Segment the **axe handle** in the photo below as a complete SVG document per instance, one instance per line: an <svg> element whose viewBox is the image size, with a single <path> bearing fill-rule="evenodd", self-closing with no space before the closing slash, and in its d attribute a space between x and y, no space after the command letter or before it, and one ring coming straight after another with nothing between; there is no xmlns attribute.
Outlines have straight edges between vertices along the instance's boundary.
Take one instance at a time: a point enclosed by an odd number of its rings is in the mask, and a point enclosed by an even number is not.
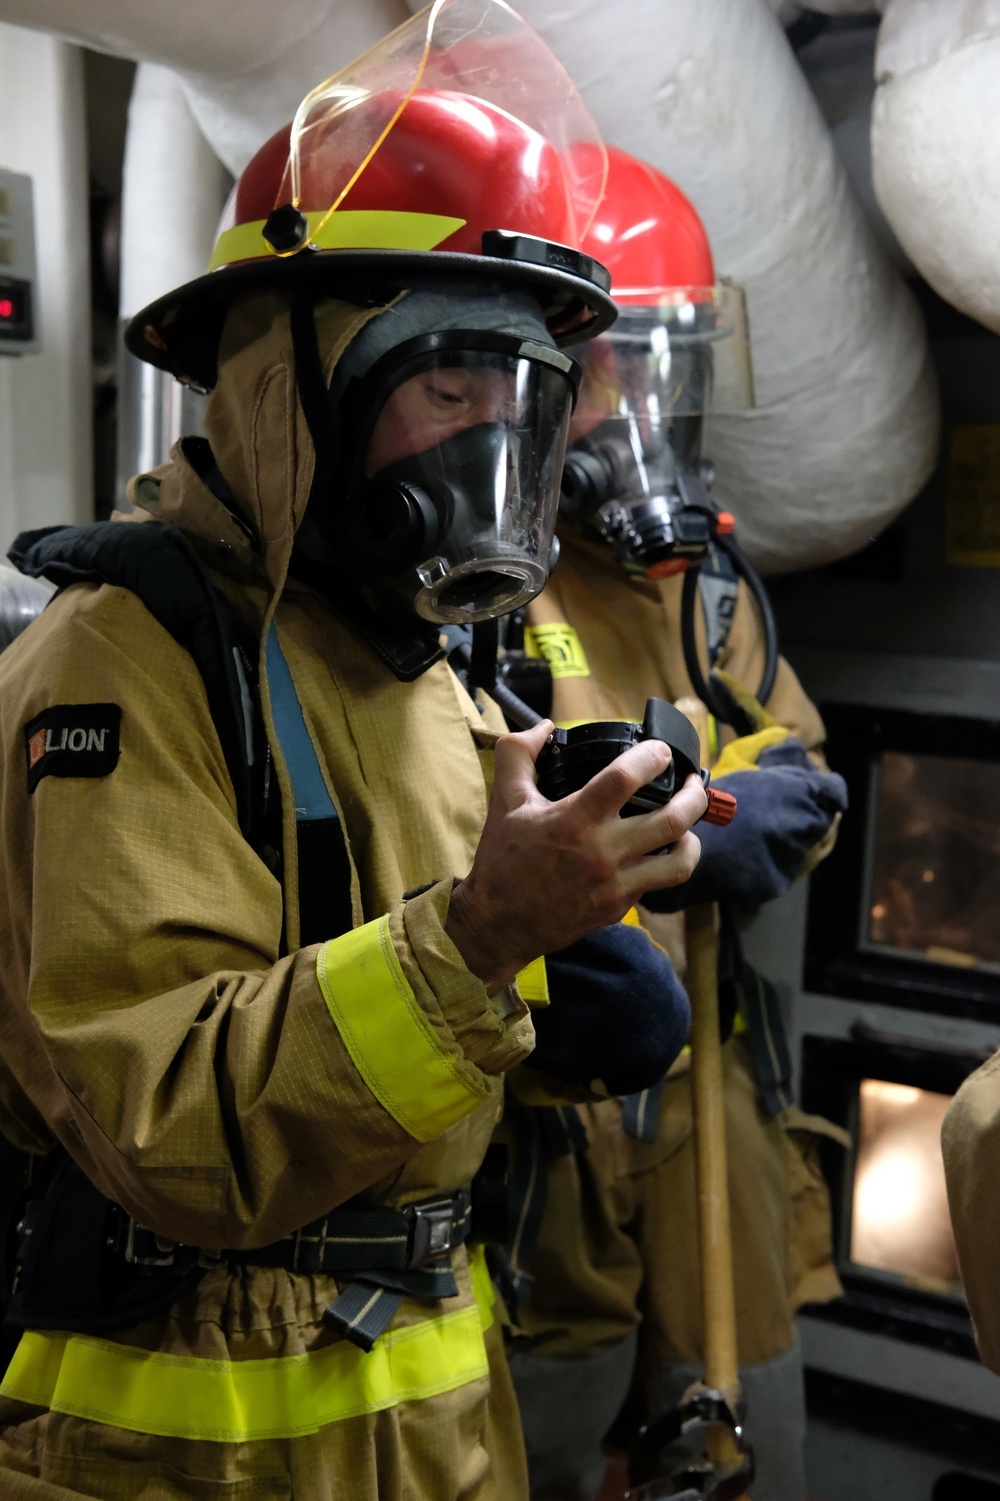
<svg viewBox="0 0 1000 1501"><path fill-rule="evenodd" d="M718 1006L716 913L711 905L686 908L685 923L688 986L692 1005L691 1050L699 1240L701 1260L706 1385L723 1393L735 1411L740 1392L727 1163L723 1075ZM720 1429L709 1456L717 1462L733 1462L739 1457L731 1436Z"/></svg>

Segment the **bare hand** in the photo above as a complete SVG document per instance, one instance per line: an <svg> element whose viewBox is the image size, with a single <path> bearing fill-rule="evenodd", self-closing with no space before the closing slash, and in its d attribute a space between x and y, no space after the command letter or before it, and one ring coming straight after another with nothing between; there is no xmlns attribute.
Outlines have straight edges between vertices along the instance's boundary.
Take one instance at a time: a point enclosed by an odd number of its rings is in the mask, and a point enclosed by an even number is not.
<svg viewBox="0 0 1000 1501"><path fill-rule="evenodd" d="M700 843L690 829L706 810L706 796L698 778L692 775L666 806L651 813L622 819L619 812L638 789L662 773L670 763L670 749L660 741L647 741L628 749L579 791L558 802L550 802L537 790L534 763L553 726L546 720L530 730L504 736L497 743L495 777L486 821L470 875L453 890L446 930L468 966L493 994L538 956L566 947L597 927L619 921L645 892L680 884L690 879L700 855Z"/></svg>

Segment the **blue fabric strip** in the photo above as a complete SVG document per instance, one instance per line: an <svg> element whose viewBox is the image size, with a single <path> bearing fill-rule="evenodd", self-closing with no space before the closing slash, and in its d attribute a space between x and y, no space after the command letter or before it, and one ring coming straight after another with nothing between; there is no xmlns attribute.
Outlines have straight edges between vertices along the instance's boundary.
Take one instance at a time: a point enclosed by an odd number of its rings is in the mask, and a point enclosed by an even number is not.
<svg viewBox="0 0 1000 1501"><path fill-rule="evenodd" d="M272 621L269 629L266 647L266 664L272 711L277 734L292 784L297 822L336 818L337 813L323 777L316 751L307 729L291 673L279 641L276 628Z"/></svg>
<svg viewBox="0 0 1000 1501"><path fill-rule="evenodd" d="M635 1140L651 1143L656 1140L659 1114L665 1082L665 1076L656 1085L625 1097L623 1103L622 1125L625 1132Z"/></svg>

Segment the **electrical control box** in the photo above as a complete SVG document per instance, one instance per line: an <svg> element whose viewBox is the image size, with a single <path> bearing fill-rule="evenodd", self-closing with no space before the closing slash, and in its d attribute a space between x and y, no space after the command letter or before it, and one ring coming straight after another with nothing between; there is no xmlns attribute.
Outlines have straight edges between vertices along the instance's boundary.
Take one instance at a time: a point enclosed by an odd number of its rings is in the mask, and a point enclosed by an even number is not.
<svg viewBox="0 0 1000 1501"><path fill-rule="evenodd" d="M32 178L0 167L0 355L19 355L39 349L35 280L36 275Z"/></svg>

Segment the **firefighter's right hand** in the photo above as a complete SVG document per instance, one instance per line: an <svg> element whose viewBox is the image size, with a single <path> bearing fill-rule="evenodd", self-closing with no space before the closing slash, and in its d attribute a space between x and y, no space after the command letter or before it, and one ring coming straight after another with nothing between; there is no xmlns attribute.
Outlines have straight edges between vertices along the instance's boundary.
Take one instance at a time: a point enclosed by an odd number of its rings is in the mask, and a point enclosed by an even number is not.
<svg viewBox="0 0 1000 1501"><path fill-rule="evenodd" d="M497 742L495 774L486 822L470 874L453 889L446 930L468 967L494 994L537 957L566 947L594 929L620 920L645 892L687 882L697 865L701 844L690 830L706 809L706 796L699 779L693 774L669 803L653 812L623 819L618 814L636 791L667 769L671 752L663 742L645 741L630 748L596 775L585 787L558 802L549 802L537 789L534 763L553 726L545 720L530 730L504 736Z"/></svg>

